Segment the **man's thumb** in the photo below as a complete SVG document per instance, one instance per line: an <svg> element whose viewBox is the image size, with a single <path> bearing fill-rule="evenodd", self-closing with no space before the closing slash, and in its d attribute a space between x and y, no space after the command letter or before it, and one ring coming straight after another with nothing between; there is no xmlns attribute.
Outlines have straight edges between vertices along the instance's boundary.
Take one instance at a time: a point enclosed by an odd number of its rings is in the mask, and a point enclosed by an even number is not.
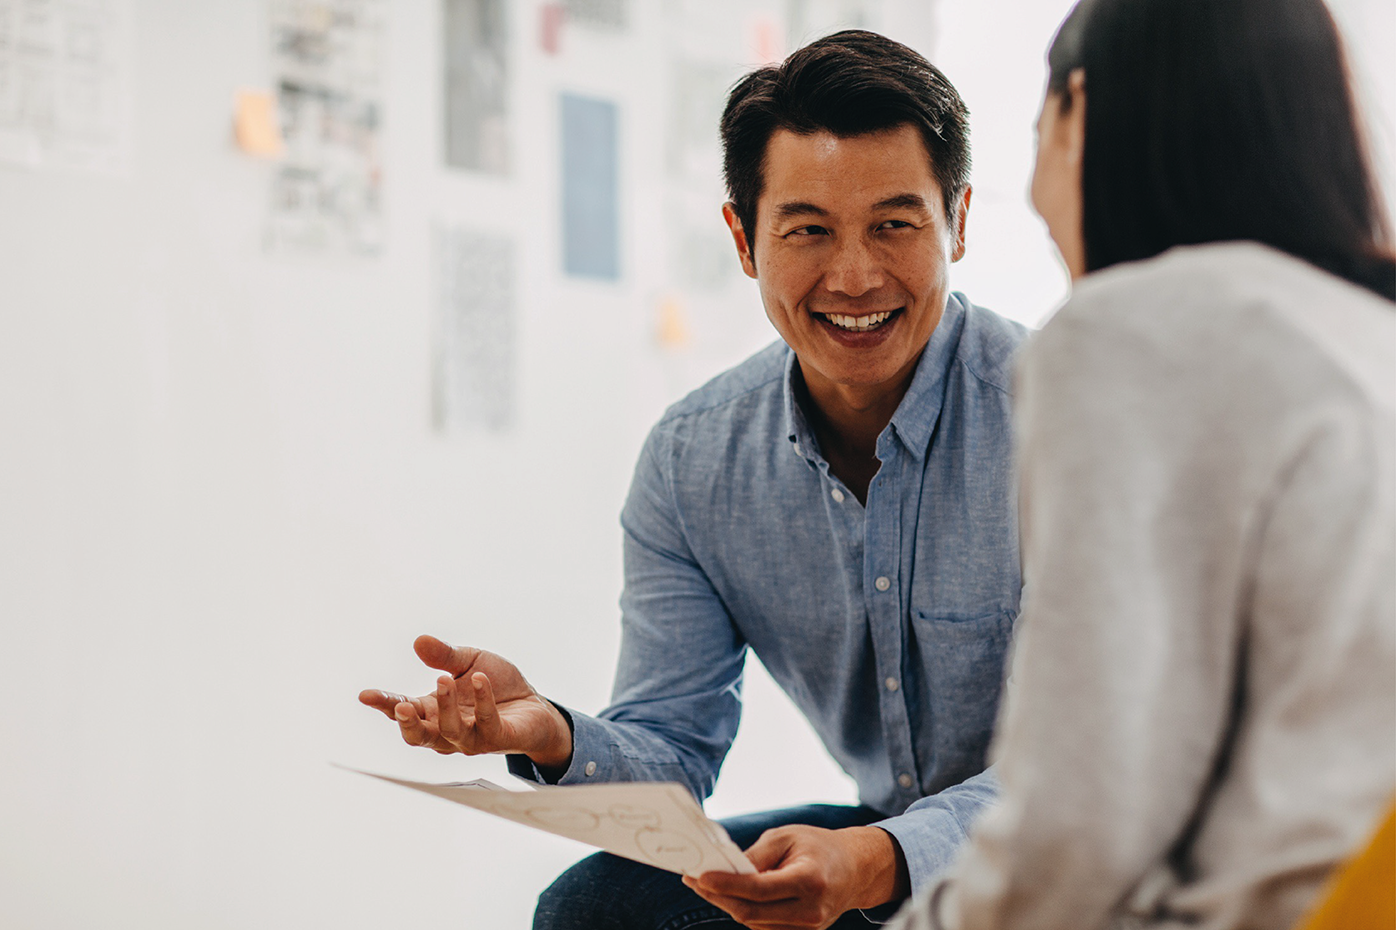
<svg viewBox="0 0 1396 930"><path fill-rule="evenodd" d="M453 676L458 677L466 673L480 651L469 647L454 647L443 641L429 635L421 635L414 642L414 650L423 663L432 668L447 672Z"/></svg>
<svg viewBox="0 0 1396 930"><path fill-rule="evenodd" d="M763 833L752 846L745 850L745 855L760 873L769 871L779 866L784 860L790 848L790 836L778 828Z"/></svg>

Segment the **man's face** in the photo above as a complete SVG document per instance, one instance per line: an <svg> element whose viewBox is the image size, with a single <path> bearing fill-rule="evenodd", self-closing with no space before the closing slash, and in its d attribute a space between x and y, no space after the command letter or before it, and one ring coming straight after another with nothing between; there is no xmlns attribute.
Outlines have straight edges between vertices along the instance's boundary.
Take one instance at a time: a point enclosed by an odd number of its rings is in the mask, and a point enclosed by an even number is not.
<svg viewBox="0 0 1396 930"><path fill-rule="evenodd" d="M798 357L805 380L814 394L834 385L871 388L904 386L944 309L948 293L948 266L964 253L964 217L969 201L968 190L958 206L959 220L954 230L945 215L942 196L919 132L908 124L883 132L843 138L824 132L804 136L782 129L772 135L766 151L764 191L759 200L754 234L748 239L730 207L724 209L747 274L757 279L768 318Z"/></svg>

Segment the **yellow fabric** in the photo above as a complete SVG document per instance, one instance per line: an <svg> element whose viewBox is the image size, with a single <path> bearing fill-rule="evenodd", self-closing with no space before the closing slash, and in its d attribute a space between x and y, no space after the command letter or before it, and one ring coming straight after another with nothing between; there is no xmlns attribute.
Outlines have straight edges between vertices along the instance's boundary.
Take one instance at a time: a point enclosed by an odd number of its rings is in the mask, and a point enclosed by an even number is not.
<svg viewBox="0 0 1396 930"><path fill-rule="evenodd" d="M1392 805L1374 839L1362 852L1343 866L1329 883L1318 906L1296 930L1396 930L1396 804Z"/></svg>

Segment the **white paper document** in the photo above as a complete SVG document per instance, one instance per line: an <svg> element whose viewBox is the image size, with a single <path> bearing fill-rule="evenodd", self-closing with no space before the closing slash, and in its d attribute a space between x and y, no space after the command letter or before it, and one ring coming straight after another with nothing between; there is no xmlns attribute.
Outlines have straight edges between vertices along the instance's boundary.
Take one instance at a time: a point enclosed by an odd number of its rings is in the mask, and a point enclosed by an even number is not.
<svg viewBox="0 0 1396 930"><path fill-rule="evenodd" d="M677 873L694 876L711 871L751 874L757 871L720 825L708 819L690 793L676 783L618 783L572 786L542 786L526 791L509 791L482 779L466 782L437 784L406 780L355 769L349 770L433 795L511 821L595 846L617 855Z"/></svg>

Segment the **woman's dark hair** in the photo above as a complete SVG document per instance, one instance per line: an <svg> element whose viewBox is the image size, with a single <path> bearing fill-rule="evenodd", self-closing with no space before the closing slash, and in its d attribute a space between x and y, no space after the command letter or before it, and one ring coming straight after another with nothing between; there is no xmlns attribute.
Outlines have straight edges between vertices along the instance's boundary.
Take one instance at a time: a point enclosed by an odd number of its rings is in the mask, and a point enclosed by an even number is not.
<svg viewBox="0 0 1396 930"><path fill-rule="evenodd" d="M1085 70L1087 109L1082 173L1083 233L1087 271L1154 256L1176 245L1248 239L1268 244L1391 299L1396 298L1396 271L1389 223L1371 167L1338 30L1322 0L1082 0L1062 24L1049 52L1049 90L1068 109L1072 104L1068 78L1076 68Z"/></svg>
<svg viewBox="0 0 1396 930"><path fill-rule="evenodd" d="M957 217L956 205L968 185L970 166L968 111L953 85L920 54L900 43L866 30L846 30L820 39L795 52L781 64L762 67L739 81L730 93L721 122L725 178L735 212L753 247L757 204L764 185L765 156L769 139L777 129L786 129L805 136L823 130L840 137L858 136L912 124L920 133L930 157L931 168L941 190L948 222L953 226Z"/></svg>

